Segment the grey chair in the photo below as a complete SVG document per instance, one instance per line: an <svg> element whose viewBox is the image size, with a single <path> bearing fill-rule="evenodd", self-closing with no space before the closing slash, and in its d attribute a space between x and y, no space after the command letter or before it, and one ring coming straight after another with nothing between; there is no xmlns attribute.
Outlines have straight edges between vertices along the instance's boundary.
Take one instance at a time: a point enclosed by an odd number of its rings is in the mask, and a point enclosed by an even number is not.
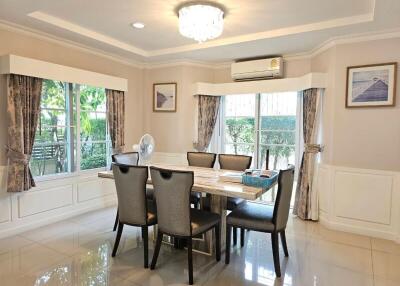
<svg viewBox="0 0 400 286"><path fill-rule="evenodd" d="M139 156L138 152L127 152L125 153L121 153L112 155L112 162L128 165L135 166L138 166ZM148 200L153 200L154 198L154 192L153 188L147 186L146 191L146 196ZM118 223L118 210L116 216L116 217L113 229L113 231L116 231Z"/></svg>
<svg viewBox="0 0 400 286"><path fill-rule="evenodd" d="M212 153L202 152L187 152L187 157L188 165L191 166L201 167L208 168L213 168L216 160L216 154ZM198 208L200 204L202 196L201 193L197 192L192 192L191 197L191 203L194 204L195 208Z"/></svg>
<svg viewBox="0 0 400 286"><path fill-rule="evenodd" d="M231 231L232 227L239 227L261 232L271 233L271 239L275 272L277 277L281 276L279 253L279 239L278 235L280 234L283 249L286 257L289 257L286 240L285 231L288 219L294 179L294 168L292 165L290 168L280 171L278 179L278 189L275 204L272 208L272 206L256 203L249 202L231 212L227 217L226 240L226 248L225 263L229 265L230 255L230 247Z"/></svg>
<svg viewBox="0 0 400 286"><path fill-rule="evenodd" d="M151 176L154 187L158 219L158 228L156 244L151 265L151 269L155 268L161 245L163 236L165 234L178 239L186 239L186 243L188 251L188 263L189 285L193 284L192 238L193 237L215 228L216 238L216 260L219 261L221 253L220 228L221 223L220 216L217 214L196 209L190 207L190 194L192 189L194 178L193 172L168 170L154 167L150 167Z"/></svg>
<svg viewBox="0 0 400 286"><path fill-rule="evenodd" d="M112 166L117 193L119 218L118 229L112 255L112 257L115 257L123 230L124 225L138 226L141 227L144 246L144 267L148 269L148 227L157 223L156 209L152 201L147 200L146 195L146 185L148 177L148 170L147 166L136 166L113 163Z"/></svg>
<svg viewBox="0 0 400 286"><path fill-rule="evenodd" d="M139 156L138 152L127 152L125 153L113 154L112 157L112 162L117 163L133 166L138 166ZM117 212L113 228L113 231L116 231L117 229L119 217L119 212L117 209Z"/></svg>
<svg viewBox="0 0 400 286"><path fill-rule="evenodd" d="M220 168L227 170L244 171L250 168L252 160L251 156L242 155L226 154L219 154L219 160ZM238 207L246 203L245 199L228 197L227 200L227 210L232 211ZM245 233L244 229L241 229L240 234L240 241L241 247L244 247ZM233 228L233 244L236 245L237 243L237 228Z"/></svg>

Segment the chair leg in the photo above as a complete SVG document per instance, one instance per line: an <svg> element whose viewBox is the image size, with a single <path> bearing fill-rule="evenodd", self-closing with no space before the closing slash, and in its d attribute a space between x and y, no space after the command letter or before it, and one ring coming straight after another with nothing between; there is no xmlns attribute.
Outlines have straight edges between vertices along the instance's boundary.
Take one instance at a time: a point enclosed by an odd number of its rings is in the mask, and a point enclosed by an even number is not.
<svg viewBox="0 0 400 286"><path fill-rule="evenodd" d="M240 241L241 247L243 247L245 243L245 230L244 228L240 228Z"/></svg>
<svg viewBox="0 0 400 286"><path fill-rule="evenodd" d="M216 254L216 261L220 261L221 257L221 232L220 223L218 223L215 228L215 232Z"/></svg>
<svg viewBox="0 0 400 286"><path fill-rule="evenodd" d="M280 234L282 245L284 251L285 257L288 257L289 255L287 245L285 232L284 230L280 232Z"/></svg>
<svg viewBox="0 0 400 286"><path fill-rule="evenodd" d="M115 258L116 254L119 244L123 229L124 225L125 224L119 223L118 225L118 229L115 241L113 250L112 255L113 258L114 256Z"/></svg>
<svg viewBox="0 0 400 286"><path fill-rule="evenodd" d="M225 259L225 264L229 264L230 260L230 254L231 238L232 226L228 225L226 225L226 242Z"/></svg>
<svg viewBox="0 0 400 286"><path fill-rule="evenodd" d="M115 221L113 228L113 231L116 231L117 229L118 224L119 220L119 211L117 208L117 211Z"/></svg>
<svg viewBox="0 0 400 286"><path fill-rule="evenodd" d="M272 234L271 232L271 237L273 256L275 272L277 277L281 277L280 265L279 252L279 239L278 234L277 232L273 232Z"/></svg>
<svg viewBox="0 0 400 286"><path fill-rule="evenodd" d="M193 285L193 267L192 250L192 237L191 237L187 239L187 243L188 257L188 267L189 281L189 285Z"/></svg>
<svg viewBox="0 0 400 286"><path fill-rule="evenodd" d="M144 268L148 268L148 227L146 226L142 226L142 233L144 248Z"/></svg>
<svg viewBox="0 0 400 286"><path fill-rule="evenodd" d="M237 228L235 227L233 227L233 244L234 246L237 245Z"/></svg>
<svg viewBox="0 0 400 286"><path fill-rule="evenodd" d="M163 235L158 229L156 244L150 268L151 269L153 270L155 268L157 261L161 246L162 242Z"/></svg>

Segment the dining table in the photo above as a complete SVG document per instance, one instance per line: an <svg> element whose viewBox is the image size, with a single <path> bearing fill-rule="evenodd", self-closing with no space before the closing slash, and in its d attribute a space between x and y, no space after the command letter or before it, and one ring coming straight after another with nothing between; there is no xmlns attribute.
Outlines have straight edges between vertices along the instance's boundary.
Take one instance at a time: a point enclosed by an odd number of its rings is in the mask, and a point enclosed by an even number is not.
<svg viewBox="0 0 400 286"><path fill-rule="evenodd" d="M244 172L237 171L198 167L183 165L161 164L149 164L149 166L172 170L185 171L192 171L194 174L194 183L192 188L192 192L200 192L209 199L209 210L220 215L221 219L221 249L225 249L227 202L227 197L240 198L252 201L259 199L265 192L274 187L277 183L277 176L271 179L272 183L267 188L255 187L242 184L240 181L234 180L230 181L227 177L231 176L233 177L242 175ZM212 231L193 240L193 250L210 255L216 250L213 241ZM112 170L98 172L98 177L106 179L114 179ZM150 174L146 185L152 188L152 183Z"/></svg>

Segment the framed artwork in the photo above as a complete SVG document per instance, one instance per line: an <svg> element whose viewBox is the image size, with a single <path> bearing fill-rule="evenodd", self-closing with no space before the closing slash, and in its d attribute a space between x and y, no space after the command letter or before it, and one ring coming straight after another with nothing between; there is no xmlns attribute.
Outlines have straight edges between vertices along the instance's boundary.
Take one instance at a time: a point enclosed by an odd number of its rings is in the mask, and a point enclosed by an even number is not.
<svg viewBox="0 0 400 286"><path fill-rule="evenodd" d="M177 100L177 83L155 83L153 86L153 111L156 112L176 112Z"/></svg>
<svg viewBox="0 0 400 286"><path fill-rule="evenodd" d="M368 107L395 106L396 86L396 81L397 63L386 63L370 65L356 66L347 67L346 101L346 108Z"/></svg>

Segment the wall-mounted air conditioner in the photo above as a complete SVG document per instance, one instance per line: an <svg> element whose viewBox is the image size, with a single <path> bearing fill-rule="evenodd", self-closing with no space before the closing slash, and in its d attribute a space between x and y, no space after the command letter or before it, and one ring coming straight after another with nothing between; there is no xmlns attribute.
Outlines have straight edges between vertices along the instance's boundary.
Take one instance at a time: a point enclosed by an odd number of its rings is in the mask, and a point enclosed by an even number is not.
<svg viewBox="0 0 400 286"><path fill-rule="evenodd" d="M282 78L283 76L283 57L276 57L274 58L263 59L255 60L238 62L231 64L231 73L232 79L236 81L253 80L263 79Z"/></svg>

